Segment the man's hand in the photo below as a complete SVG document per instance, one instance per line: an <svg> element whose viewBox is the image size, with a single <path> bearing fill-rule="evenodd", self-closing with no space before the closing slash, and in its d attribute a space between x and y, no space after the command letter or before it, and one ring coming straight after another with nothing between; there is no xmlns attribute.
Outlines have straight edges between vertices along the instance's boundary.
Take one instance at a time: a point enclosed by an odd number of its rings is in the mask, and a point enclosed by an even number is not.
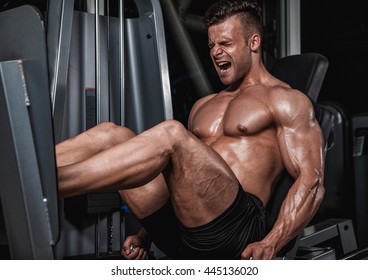
<svg viewBox="0 0 368 280"><path fill-rule="evenodd" d="M276 256L276 251L274 247L263 241L259 241L259 242L252 243L248 245L242 253L241 258L245 260L251 260L249 259L256 260L270 260L275 258Z"/></svg>
<svg viewBox="0 0 368 280"><path fill-rule="evenodd" d="M121 249L121 254L125 259L134 260L146 260L150 258L148 251L144 246L145 242L141 236L137 235L132 235L134 236L129 236L125 239L122 250Z"/></svg>

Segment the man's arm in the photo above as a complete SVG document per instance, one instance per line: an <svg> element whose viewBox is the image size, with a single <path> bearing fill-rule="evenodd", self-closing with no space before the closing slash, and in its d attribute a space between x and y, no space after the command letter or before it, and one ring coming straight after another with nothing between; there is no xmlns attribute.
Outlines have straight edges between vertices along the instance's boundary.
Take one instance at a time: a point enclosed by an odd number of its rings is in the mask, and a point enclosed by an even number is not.
<svg viewBox="0 0 368 280"><path fill-rule="evenodd" d="M324 172L323 137L320 128L314 115L314 110L312 105L308 98L300 92L293 90L289 90L275 95L276 100L272 102L274 108L273 112L277 129L277 133L278 143L285 167L290 174L295 178L295 182L290 189L283 203L277 220L273 228L262 241L251 244L243 251L242 257L246 259L272 259L276 256L277 252L305 228L317 211L324 195L324 188L323 184Z"/></svg>

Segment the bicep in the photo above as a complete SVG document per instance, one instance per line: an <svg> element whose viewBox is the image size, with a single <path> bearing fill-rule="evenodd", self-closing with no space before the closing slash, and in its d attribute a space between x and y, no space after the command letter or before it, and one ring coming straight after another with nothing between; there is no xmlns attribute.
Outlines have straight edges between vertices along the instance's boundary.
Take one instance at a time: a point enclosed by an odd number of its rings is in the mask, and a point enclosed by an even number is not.
<svg viewBox="0 0 368 280"><path fill-rule="evenodd" d="M314 176L323 177L323 136L317 120L315 119L313 106L307 99L297 97L297 104L293 103L289 106L292 106L288 112L280 112L278 126L278 138L280 149L284 164L289 173L295 178L303 176L303 178L313 180Z"/></svg>
<svg viewBox="0 0 368 280"><path fill-rule="evenodd" d="M279 135L280 150L284 164L289 173L295 178L305 175L317 173L320 177L322 175L323 167L323 140L321 131L317 122L314 126L295 129L283 128Z"/></svg>

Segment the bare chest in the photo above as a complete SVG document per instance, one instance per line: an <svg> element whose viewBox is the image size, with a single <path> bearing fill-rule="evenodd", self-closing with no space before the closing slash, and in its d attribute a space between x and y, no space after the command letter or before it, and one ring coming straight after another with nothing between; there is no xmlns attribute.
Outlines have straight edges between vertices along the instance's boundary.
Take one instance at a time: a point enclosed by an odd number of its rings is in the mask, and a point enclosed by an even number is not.
<svg viewBox="0 0 368 280"><path fill-rule="evenodd" d="M256 97L238 97L232 98L227 96L220 98L214 98L210 100L201 107L193 118L192 129L193 133L198 137L202 139L207 138L217 138L223 135L232 137L243 136L249 136L258 134L273 125L272 119L265 102Z"/></svg>

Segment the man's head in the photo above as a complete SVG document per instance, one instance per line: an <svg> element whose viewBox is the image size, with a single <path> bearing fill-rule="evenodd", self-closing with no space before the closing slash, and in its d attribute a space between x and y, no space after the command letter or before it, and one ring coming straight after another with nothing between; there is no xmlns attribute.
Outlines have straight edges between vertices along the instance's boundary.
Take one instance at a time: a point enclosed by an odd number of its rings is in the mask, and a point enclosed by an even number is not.
<svg viewBox="0 0 368 280"><path fill-rule="evenodd" d="M260 51L262 26L261 11L260 7L253 1L245 0L222 0L217 2L209 8L205 16L204 21L208 28L208 41L211 58L219 77L223 84L236 88L244 81L252 77L252 73L257 73L257 66L261 60L261 56Z"/></svg>
<svg viewBox="0 0 368 280"><path fill-rule="evenodd" d="M253 0L220 0L214 4L207 10L203 20L204 23L207 28L214 25L221 23L235 15L239 17L243 25L245 39L249 39L247 38L254 33L258 33L262 38L262 12L261 8L258 3Z"/></svg>

